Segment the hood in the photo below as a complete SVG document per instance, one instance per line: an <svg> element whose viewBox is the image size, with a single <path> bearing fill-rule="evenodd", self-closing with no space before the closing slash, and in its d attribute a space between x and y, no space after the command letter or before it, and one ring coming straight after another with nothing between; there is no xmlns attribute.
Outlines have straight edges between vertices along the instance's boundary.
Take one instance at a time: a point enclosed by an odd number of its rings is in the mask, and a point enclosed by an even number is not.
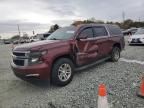
<svg viewBox="0 0 144 108"><path fill-rule="evenodd" d="M16 51L26 51L35 50L46 49L56 47L60 47L62 45L68 45L68 42L65 40L43 40L45 41L40 41L36 42L28 43L16 46L13 50Z"/></svg>
<svg viewBox="0 0 144 108"><path fill-rule="evenodd" d="M144 34L140 34L138 35L132 35L131 38L144 38Z"/></svg>

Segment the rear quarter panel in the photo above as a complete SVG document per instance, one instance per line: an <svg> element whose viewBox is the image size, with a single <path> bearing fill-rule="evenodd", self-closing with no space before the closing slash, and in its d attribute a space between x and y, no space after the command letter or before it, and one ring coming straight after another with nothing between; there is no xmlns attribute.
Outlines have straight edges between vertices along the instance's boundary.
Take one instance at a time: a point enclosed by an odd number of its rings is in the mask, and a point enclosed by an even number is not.
<svg viewBox="0 0 144 108"><path fill-rule="evenodd" d="M116 35L118 36L111 36L109 37L111 49L112 51L113 45L117 43L120 44L121 50L123 50L125 46L124 37L122 36Z"/></svg>

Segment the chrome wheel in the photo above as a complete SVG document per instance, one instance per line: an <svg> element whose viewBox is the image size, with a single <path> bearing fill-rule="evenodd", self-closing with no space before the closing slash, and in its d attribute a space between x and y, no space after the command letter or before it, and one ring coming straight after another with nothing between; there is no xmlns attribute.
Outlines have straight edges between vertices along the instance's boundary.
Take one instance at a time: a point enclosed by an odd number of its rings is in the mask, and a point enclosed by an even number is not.
<svg viewBox="0 0 144 108"><path fill-rule="evenodd" d="M72 73L71 66L69 64L65 63L61 65L60 66L58 70L58 76L60 80L64 82L68 80L71 76L71 71Z"/></svg>
<svg viewBox="0 0 144 108"><path fill-rule="evenodd" d="M121 53L120 48L116 47L113 47L111 55L111 61L116 62L119 60L120 56L120 51Z"/></svg>

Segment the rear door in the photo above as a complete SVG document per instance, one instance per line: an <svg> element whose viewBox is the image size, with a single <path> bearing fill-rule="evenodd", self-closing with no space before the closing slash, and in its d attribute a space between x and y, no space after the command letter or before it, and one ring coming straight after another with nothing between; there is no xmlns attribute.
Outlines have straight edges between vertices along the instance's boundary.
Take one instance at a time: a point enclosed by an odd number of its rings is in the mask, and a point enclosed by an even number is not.
<svg viewBox="0 0 144 108"><path fill-rule="evenodd" d="M91 62L96 59L97 55L98 47L95 43L94 45L94 39L93 41L94 35L94 33L92 27L89 27L85 28L79 33L78 38L80 38L78 41L77 39L76 46L78 50L76 54L77 62L78 65L83 65ZM82 37L87 37L85 38Z"/></svg>
<svg viewBox="0 0 144 108"><path fill-rule="evenodd" d="M105 27L106 26L95 26L93 27L94 33L94 40L96 41L93 43L99 47L98 52L98 58L101 58L108 55L109 51L109 36L107 31Z"/></svg>

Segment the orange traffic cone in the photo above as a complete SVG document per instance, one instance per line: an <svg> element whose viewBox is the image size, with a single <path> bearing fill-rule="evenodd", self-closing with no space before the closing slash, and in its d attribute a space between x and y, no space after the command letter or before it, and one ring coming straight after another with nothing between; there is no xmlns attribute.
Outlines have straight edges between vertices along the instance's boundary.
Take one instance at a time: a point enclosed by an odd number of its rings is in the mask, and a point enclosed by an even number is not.
<svg viewBox="0 0 144 108"><path fill-rule="evenodd" d="M104 84L100 84L98 90L98 108L110 108L108 106L107 95L106 86Z"/></svg>
<svg viewBox="0 0 144 108"><path fill-rule="evenodd" d="M140 85L140 89L137 94L138 97L144 98L144 77L143 77Z"/></svg>

